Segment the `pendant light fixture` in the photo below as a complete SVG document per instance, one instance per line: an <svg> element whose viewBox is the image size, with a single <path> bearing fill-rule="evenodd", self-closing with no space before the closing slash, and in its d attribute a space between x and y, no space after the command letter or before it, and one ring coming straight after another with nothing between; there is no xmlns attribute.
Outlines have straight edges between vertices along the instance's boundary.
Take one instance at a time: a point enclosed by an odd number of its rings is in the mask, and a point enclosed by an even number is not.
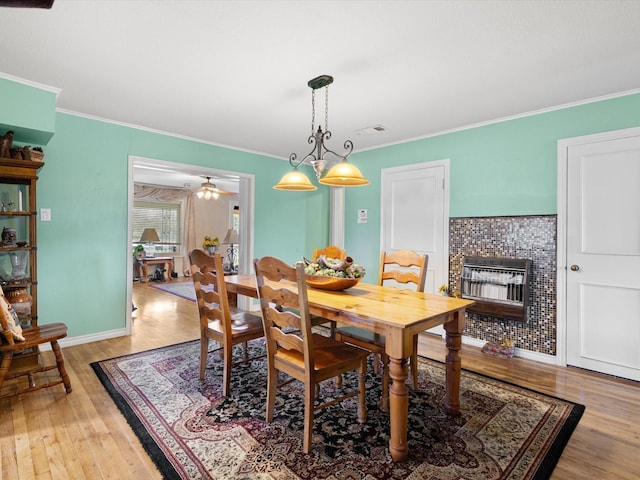
<svg viewBox="0 0 640 480"><path fill-rule="evenodd" d="M332 186L360 186L367 185L371 182L365 178L357 167L349 163L347 159L354 149L351 140L346 140L344 144L345 153L341 154L327 148L324 142L331 138L331 133L328 128L328 87L333 81L333 77L326 75L321 75L309 81L308 85L312 90L312 111L311 134L308 139L308 143L314 146L305 157L298 161L295 153L290 154L289 161L294 170L284 175L278 184L273 189L298 191L305 190L317 190L316 186L312 184L307 176L298 170L299 166L306 162L312 166L320 183ZM315 91L325 86L325 132L320 125L315 130ZM326 176L321 176L329 163L336 160L337 164L331 167Z"/></svg>

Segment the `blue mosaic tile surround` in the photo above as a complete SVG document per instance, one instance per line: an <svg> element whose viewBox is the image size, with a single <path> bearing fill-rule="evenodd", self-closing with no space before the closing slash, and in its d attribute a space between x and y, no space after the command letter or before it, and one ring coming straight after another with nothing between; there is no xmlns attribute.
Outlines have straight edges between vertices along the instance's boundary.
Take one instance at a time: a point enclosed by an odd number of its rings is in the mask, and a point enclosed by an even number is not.
<svg viewBox="0 0 640 480"><path fill-rule="evenodd" d="M526 322L502 319L478 313L467 313L467 320L463 335L490 342L500 342L506 339L512 339L516 348L556 356L556 303L557 281L556 277L557 251L557 215L492 217L451 218L449 226L450 240L449 262L449 291L459 290L463 256L509 257L531 259L531 271L529 295L529 316Z"/></svg>

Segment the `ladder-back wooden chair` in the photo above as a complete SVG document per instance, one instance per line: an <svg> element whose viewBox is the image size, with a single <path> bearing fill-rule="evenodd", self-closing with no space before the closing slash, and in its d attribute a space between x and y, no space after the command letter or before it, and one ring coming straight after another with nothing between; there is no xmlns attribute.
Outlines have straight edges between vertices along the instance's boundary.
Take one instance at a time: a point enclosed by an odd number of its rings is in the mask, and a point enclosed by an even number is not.
<svg viewBox="0 0 640 480"><path fill-rule="evenodd" d="M192 265L192 278L195 290L200 322L200 334L201 340L199 377L202 382L204 378L208 354L215 351L220 351L223 362L222 396L227 396L230 388L231 371L233 366L263 357L264 355L249 357L247 342L264 336L261 317L248 312L230 308L227 293L221 256L215 253L211 258L213 259L213 268L204 264L198 265ZM243 360L233 361L233 345L242 344L243 348ZM209 340L215 340L221 347L209 351Z"/></svg>
<svg viewBox="0 0 640 480"><path fill-rule="evenodd" d="M315 247L312 261L316 262L320 256L324 256L330 258L334 258L344 260L347 256L346 250L334 245L329 245L329 246L319 249ZM333 338L334 336L336 326L336 322L328 319L323 319L322 317L312 316L312 321L314 325L329 324L330 334Z"/></svg>
<svg viewBox="0 0 640 480"><path fill-rule="evenodd" d="M206 251L199 249L194 249L189 252L190 265L197 265L197 270L203 273L216 271L214 257ZM228 292L229 305L233 313L235 307L237 307L237 297L234 293Z"/></svg>
<svg viewBox="0 0 640 480"><path fill-rule="evenodd" d="M282 386L296 379L304 383L304 431L303 450L305 454L310 452L312 440L314 411L321 409L359 394L358 417L360 423L366 422L365 380L367 351L339 342L332 338L312 332L312 324L309 312L306 282L303 263L298 263L295 268L274 257L266 257L253 260L266 338L268 366L266 420L270 423L273 419L277 388ZM314 401L321 382L352 370L359 371L358 389L346 393L338 398L314 405ZM280 371L292 378L282 383L278 383Z"/></svg>
<svg viewBox="0 0 640 480"><path fill-rule="evenodd" d="M67 336L67 326L63 323L55 323L39 326L21 328L11 306L0 289L0 324L2 332L0 339L0 352L2 356L0 364L0 399L59 385L64 384L66 393L70 393L72 389L70 379L65 368L63 355L58 340ZM39 345L50 343L55 359L56 364L45 364L38 349ZM16 379L24 376L28 378L28 386L22 386L18 380L7 387L5 393L1 393L5 380ZM50 380L44 376L42 380L38 374L57 369L59 376L54 380ZM17 366L19 360L26 360L21 365ZM25 356L34 355L33 361ZM13 363L14 370L10 371ZM40 361L36 358L40 354ZM21 353L24 358L20 358Z"/></svg>
<svg viewBox="0 0 640 480"><path fill-rule="evenodd" d="M204 273L215 270L215 264L213 256L207 252L203 250L199 249L194 249L189 252L190 265L197 265L200 272Z"/></svg>
<svg viewBox="0 0 640 480"><path fill-rule="evenodd" d="M378 280L378 284L383 285L388 281L394 281L401 284L415 284L416 291L424 292L428 263L428 254L421 255L411 250L400 250L393 252L382 252ZM381 359L383 367L382 374L382 388L381 409L387 412L389 397L389 360L385 350L385 337L379 334L371 332L355 327L346 326L335 329L335 339L359 346L368 350L374 354L374 372L379 373L379 363L378 355ZM413 352L411 356L410 365L413 389L418 389L418 379L417 356L418 338L416 334L413 338Z"/></svg>
<svg viewBox="0 0 640 480"><path fill-rule="evenodd" d="M316 262L319 257L324 255L326 257L332 258L336 258L342 260L346 258L347 254L346 250L334 245L330 245L321 249L314 248L313 261Z"/></svg>

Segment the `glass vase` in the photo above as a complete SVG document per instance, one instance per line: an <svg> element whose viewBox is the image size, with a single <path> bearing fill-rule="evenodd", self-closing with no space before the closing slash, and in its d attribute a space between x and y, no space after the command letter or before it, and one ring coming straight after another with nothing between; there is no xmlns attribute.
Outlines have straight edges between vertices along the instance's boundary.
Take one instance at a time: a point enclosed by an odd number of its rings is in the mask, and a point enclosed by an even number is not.
<svg viewBox="0 0 640 480"><path fill-rule="evenodd" d="M26 269L27 265L28 251L20 250L18 251L14 251L9 253L12 269L12 279L22 279L26 277Z"/></svg>

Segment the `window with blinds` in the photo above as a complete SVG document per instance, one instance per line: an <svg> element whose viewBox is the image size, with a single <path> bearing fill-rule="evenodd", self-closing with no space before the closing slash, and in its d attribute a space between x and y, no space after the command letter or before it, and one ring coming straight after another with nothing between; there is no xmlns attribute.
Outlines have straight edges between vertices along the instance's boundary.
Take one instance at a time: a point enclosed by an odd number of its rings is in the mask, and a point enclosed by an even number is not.
<svg viewBox="0 0 640 480"><path fill-rule="evenodd" d="M134 201L133 213L132 240L133 245L138 245L144 228L154 228L158 234L160 242L156 244L156 253L167 253L176 251L176 247L180 245L181 241L181 227L180 223L181 215L181 204L157 201Z"/></svg>

